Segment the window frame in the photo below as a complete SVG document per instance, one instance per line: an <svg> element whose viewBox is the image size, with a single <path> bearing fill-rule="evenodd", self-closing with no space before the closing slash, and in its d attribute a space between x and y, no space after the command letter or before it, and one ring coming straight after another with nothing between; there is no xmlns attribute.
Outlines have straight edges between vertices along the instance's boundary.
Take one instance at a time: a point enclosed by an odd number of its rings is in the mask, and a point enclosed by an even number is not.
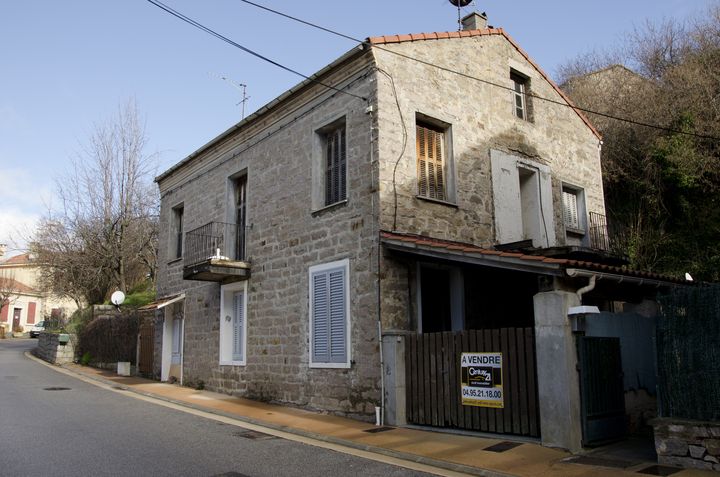
<svg viewBox="0 0 720 477"><path fill-rule="evenodd" d="M352 360L350 302L349 277L349 258L337 261L316 265L309 267L308 274L308 306L309 340L308 353L309 359L308 363L310 368L334 368L339 369L351 367ZM314 313L315 299L314 293L315 289L314 284L314 276L328 273L342 269L344 310L344 334L345 356L344 361L332 361L330 356L327 361L320 361L315 359L315 350L314 346L315 336L315 317ZM328 316L328 355L332 346L330 342L332 332L330 319ZM332 307L332 303L328 302L328 308Z"/></svg>
<svg viewBox="0 0 720 477"><path fill-rule="evenodd" d="M455 183L455 171L452 144L452 125L421 113L416 113L415 130L416 160L416 198L441 203L455 205L456 200ZM430 185L424 186L427 192L423 193L423 171L426 175L425 182L430 181L427 154L422 154L420 150L428 148L421 148L421 128L442 135L433 139L439 144L441 156L441 170L443 186L443 198L434 197L429 193ZM434 182L438 182L437 172L435 173ZM425 166L422 165L424 157ZM427 145L427 135L425 143Z"/></svg>
<svg viewBox="0 0 720 477"><path fill-rule="evenodd" d="M564 183L562 183L561 190L562 220L566 233L570 233L576 235L585 235L587 232L587 216L584 190L583 188ZM577 227L574 227L566 221L566 209L567 205L565 200L566 194L575 196L575 213L577 217Z"/></svg>
<svg viewBox="0 0 720 477"><path fill-rule="evenodd" d="M348 167L349 153L346 115L343 114L317 127L313 127L313 147L312 184L311 203L313 212L333 207L339 204L347 204L349 193ZM332 144L329 139L335 137L340 131L341 147L332 150L339 152L335 162L332 158L333 152L328 152L328 146ZM337 174L337 191L332 190L333 179L330 174Z"/></svg>
<svg viewBox="0 0 720 477"><path fill-rule="evenodd" d="M172 223L171 232L169 239L170 245L169 249L171 253L169 257L171 261L183 258L184 254L185 241L184 238L184 203L179 203L171 208L171 219Z"/></svg>
<svg viewBox="0 0 720 477"><path fill-rule="evenodd" d="M517 118L529 122L533 122L533 117L531 109L532 105L529 95L530 87L530 77L512 68L510 70L510 79L512 83L513 115ZM518 101L520 101L520 106L518 106ZM521 114L518 113L519 110Z"/></svg>
<svg viewBox="0 0 720 477"><path fill-rule="evenodd" d="M230 283L226 285L221 285L220 304L219 348L218 353L219 365L224 366L246 366L247 362L247 345L248 325L247 312L248 304L247 281ZM234 297L238 294L242 294L243 298L242 309L242 334L241 341L242 355L241 359L235 359L233 337L236 317L234 307Z"/></svg>

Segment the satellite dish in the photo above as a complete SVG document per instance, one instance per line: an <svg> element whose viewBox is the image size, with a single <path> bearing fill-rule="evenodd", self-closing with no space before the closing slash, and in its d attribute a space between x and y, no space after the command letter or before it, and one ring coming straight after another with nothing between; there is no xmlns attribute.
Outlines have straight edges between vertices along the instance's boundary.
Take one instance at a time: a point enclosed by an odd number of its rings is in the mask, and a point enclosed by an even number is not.
<svg viewBox="0 0 720 477"><path fill-rule="evenodd" d="M121 291L115 291L111 296L111 301L115 306L119 306L124 302L125 298L125 294Z"/></svg>
<svg viewBox="0 0 720 477"><path fill-rule="evenodd" d="M469 5L474 0L449 0L451 4L457 7L465 7Z"/></svg>

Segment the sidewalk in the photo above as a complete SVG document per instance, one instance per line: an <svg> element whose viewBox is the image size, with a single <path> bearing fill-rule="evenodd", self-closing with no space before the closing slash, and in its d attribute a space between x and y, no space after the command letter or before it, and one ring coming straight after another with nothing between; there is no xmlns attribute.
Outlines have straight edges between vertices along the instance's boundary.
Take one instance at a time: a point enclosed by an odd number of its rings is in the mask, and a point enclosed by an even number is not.
<svg viewBox="0 0 720 477"><path fill-rule="evenodd" d="M545 476L566 476L570 477L668 475L680 477L718 475L707 471L677 469L658 466L653 462L610 460L604 455L573 456L567 452L543 447L538 444L483 437L462 435L407 428L378 428L371 424L350 419L255 401L134 377L121 377L112 372L73 364L61 366L72 373L108 385L114 390L130 392L183 407L224 417L276 431L351 449L436 467L438 473L445 475L518 476L536 477Z"/></svg>

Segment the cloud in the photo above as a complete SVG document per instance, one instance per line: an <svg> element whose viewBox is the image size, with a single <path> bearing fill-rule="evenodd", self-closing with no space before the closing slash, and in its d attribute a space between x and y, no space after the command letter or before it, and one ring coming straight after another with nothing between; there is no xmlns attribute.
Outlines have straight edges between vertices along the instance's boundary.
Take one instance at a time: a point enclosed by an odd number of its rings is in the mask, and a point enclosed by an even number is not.
<svg viewBox="0 0 720 477"><path fill-rule="evenodd" d="M37 226L40 217L39 214L29 214L26 212L3 207L0 211L0 243L8 245L8 255L16 255L12 252L17 252L27 249L27 242L34 232Z"/></svg>

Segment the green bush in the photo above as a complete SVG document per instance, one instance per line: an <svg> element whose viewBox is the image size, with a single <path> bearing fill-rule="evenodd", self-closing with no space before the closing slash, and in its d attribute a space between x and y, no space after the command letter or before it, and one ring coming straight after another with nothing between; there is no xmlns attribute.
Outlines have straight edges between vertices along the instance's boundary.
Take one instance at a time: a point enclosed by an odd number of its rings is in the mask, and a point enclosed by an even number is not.
<svg viewBox="0 0 720 477"><path fill-rule="evenodd" d="M91 361L91 355L89 352L85 352L82 356L80 360L80 364L84 366L88 366Z"/></svg>

